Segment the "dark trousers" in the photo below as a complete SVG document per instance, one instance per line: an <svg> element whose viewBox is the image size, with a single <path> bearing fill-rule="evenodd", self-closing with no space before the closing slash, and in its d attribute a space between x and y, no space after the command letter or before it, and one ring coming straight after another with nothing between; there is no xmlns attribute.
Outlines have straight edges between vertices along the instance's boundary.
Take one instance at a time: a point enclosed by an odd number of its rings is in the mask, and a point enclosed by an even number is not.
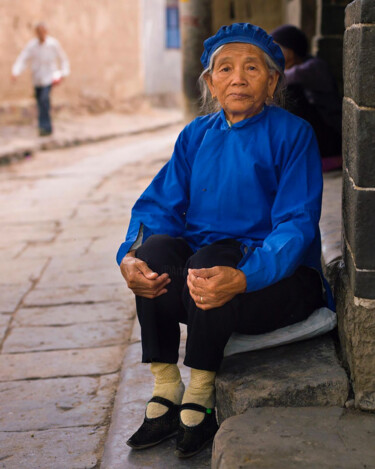
<svg viewBox="0 0 375 469"><path fill-rule="evenodd" d="M39 86L35 87L35 96L37 101L38 113L38 121L39 129L48 132L52 132L52 127L50 115L50 97L51 85L47 86Z"/></svg>
<svg viewBox="0 0 375 469"><path fill-rule="evenodd" d="M145 261L151 269L159 274L168 273L172 282L167 286L168 292L154 299L136 297L137 312L141 327L142 346L143 352L142 361L146 363L152 362L177 363L180 338L179 322L187 324L188 334L184 364L192 368L215 371L219 369L223 356L224 347L233 331L249 334L261 334L304 320L316 309L324 305L321 280L319 273L307 267L301 267L290 277L259 291L239 294L223 306L205 311L196 306L190 295L186 282L187 268L208 268L216 266L229 266L235 268L242 257L240 243L235 240L223 240L202 248L194 253L183 238L172 238L166 235L152 235L136 252L136 257Z"/></svg>

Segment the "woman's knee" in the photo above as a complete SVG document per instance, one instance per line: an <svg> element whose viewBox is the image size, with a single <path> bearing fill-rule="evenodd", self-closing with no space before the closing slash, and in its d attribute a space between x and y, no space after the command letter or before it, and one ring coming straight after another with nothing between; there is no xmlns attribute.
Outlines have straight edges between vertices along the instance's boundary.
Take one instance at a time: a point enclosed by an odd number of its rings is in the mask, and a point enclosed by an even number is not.
<svg viewBox="0 0 375 469"><path fill-rule="evenodd" d="M144 261L154 270L159 273L167 272L172 266L183 264L191 253L191 250L187 243L181 238L174 238L168 235L162 234L157 234L155 235L151 235L136 251L136 257Z"/></svg>
<svg viewBox="0 0 375 469"><path fill-rule="evenodd" d="M217 266L223 266L236 267L242 257L239 243L227 243L223 244L215 243L200 249L192 256L188 259L187 267L196 269L205 268L209 268Z"/></svg>

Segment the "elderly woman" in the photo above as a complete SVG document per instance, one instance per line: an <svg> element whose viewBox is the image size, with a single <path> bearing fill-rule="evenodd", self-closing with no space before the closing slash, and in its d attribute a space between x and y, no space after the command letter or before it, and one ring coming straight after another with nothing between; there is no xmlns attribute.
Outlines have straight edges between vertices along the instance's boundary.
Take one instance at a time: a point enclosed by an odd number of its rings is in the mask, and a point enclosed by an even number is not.
<svg viewBox="0 0 375 469"><path fill-rule="evenodd" d="M314 132L307 122L272 104L282 83L284 58L280 48L264 30L250 24L232 24L221 29L204 43L202 78L221 111L196 119L184 128L178 138L171 159L161 170L135 204L126 240L120 247L117 259L129 288L134 292L142 334L143 362L150 363L155 382L152 398L147 405L144 423L127 442L134 450L150 447L177 433L177 455L185 458L197 453L212 440L216 431L214 379L221 363L225 346L232 333L262 334L303 320L325 303L320 264L321 245L318 225L321 206L322 178L319 152ZM190 382L185 391L177 365L180 336L179 322L187 324L188 333L184 364L192 369Z"/></svg>

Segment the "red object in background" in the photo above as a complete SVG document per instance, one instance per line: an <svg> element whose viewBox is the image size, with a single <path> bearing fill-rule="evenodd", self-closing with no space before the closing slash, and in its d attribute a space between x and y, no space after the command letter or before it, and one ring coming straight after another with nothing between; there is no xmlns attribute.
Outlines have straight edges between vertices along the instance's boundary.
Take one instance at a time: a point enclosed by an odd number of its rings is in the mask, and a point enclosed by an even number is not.
<svg viewBox="0 0 375 469"><path fill-rule="evenodd" d="M340 169L342 168L342 156L340 155L338 156L334 156L326 157L322 158L322 168L323 172L327 172Z"/></svg>

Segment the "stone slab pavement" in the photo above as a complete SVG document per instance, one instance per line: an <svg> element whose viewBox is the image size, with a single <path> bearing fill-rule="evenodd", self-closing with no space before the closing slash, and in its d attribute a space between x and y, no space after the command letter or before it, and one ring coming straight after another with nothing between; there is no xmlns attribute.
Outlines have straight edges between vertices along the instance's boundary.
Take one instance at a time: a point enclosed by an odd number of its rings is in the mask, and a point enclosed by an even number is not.
<svg viewBox="0 0 375 469"><path fill-rule="evenodd" d="M160 130L151 120L144 130L141 126L150 116L137 123L140 134L68 149L37 152L34 157L0 169L0 223L2 227L0 241L0 402L0 469L85 469L99 467L110 421L124 355L128 348L135 315L134 299L127 289L115 263L116 250L124 237L131 207L137 196L169 157L181 125L176 125Z"/></svg>
<svg viewBox="0 0 375 469"><path fill-rule="evenodd" d="M117 137L135 134L148 130L162 129L183 119L181 113L178 109L144 108L141 113L123 113L109 112L93 115L62 115L53 120L54 130L53 135L46 137L38 137L36 125L9 125L0 127L0 165L7 164L27 158L38 151L64 148L106 140Z"/></svg>

